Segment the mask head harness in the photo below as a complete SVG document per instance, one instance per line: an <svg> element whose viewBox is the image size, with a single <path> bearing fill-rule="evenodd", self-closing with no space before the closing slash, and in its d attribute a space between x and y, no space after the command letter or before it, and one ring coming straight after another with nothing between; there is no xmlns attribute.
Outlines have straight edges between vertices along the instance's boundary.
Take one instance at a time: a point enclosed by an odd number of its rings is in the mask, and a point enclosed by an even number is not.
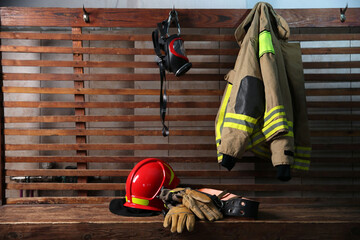
<svg viewBox="0 0 360 240"><path fill-rule="evenodd" d="M166 106L167 102L166 87L166 79L165 70L173 73L178 77L186 73L192 66L187 57L184 46L184 42L180 35L181 32L177 12L173 9L169 14L169 18L157 24L157 29L152 32L152 38L155 52L157 56L156 60L159 67L160 73L161 82L160 95L160 114L163 127L162 133L164 137L169 136L169 129L165 124ZM173 22L177 27L178 33L173 35L169 36L169 27Z"/></svg>

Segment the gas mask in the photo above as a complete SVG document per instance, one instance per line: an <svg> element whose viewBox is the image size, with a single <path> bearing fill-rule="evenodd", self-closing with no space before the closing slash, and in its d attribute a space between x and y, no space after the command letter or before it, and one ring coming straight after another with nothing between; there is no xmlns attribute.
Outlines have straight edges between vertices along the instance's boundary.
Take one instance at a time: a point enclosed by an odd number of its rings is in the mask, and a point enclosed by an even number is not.
<svg viewBox="0 0 360 240"><path fill-rule="evenodd" d="M152 32L152 38L155 52L157 56L157 63L159 67L160 73L161 82L160 95L160 114L163 127L162 132L163 136L165 137L169 135L169 129L165 124L166 106L167 102L166 87L166 77L165 70L173 73L178 77L186 73L192 66L187 57L184 46L184 42L180 35L180 27L177 12L173 9L169 14L169 18L157 24L157 29ZM173 35L169 36L169 26L174 22L177 27L178 33Z"/></svg>
<svg viewBox="0 0 360 240"><path fill-rule="evenodd" d="M162 64L166 71L174 73L177 77L186 73L192 66L188 58L187 58L183 40L180 36L180 31L181 33L177 12L173 9L169 14L169 18L158 24L158 28L154 31L153 30L152 36L154 47L155 52L158 58L157 61L159 65ZM168 35L169 27L174 22L177 27L178 33L170 36ZM166 54L162 56L162 50Z"/></svg>

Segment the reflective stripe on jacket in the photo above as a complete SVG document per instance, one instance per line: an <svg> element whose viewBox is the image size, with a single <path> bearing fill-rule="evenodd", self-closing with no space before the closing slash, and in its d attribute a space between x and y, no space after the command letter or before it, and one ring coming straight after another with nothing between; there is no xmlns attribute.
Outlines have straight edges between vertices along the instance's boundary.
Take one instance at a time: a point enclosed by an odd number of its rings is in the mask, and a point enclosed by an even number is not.
<svg viewBox="0 0 360 240"><path fill-rule="evenodd" d="M288 25L282 17L276 14L270 4L264 3L258 3L235 31L235 36L240 48L234 69L229 71L225 78L227 84L215 122L216 142L218 153L218 161L222 162L224 154L240 160L246 150L250 150L260 157L271 159L274 166L285 164L292 165L294 169L309 170L311 148L306 106L304 83L300 44L287 42L290 32Z"/></svg>

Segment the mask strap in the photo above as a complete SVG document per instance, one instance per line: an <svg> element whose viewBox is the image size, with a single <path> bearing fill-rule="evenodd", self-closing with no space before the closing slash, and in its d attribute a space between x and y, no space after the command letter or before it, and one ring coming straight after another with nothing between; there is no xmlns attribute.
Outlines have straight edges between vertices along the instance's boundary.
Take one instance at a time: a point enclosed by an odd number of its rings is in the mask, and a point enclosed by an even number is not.
<svg viewBox="0 0 360 240"><path fill-rule="evenodd" d="M164 68L162 60L158 62L158 63L160 71L161 84L160 91L160 113L161 121L163 126L162 133L164 137L167 137L169 134L169 130L165 123L166 110L167 106L167 102L166 85L166 79L165 68Z"/></svg>

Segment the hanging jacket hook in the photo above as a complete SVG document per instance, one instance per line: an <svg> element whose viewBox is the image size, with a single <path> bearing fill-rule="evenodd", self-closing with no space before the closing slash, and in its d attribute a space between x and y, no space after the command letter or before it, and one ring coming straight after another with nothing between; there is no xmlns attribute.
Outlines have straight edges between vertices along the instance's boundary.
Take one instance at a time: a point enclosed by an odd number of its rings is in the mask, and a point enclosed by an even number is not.
<svg viewBox="0 0 360 240"><path fill-rule="evenodd" d="M345 22L346 18L346 17L345 13L348 7L348 3L347 3L345 8L344 9L340 8L340 20L341 22Z"/></svg>
<svg viewBox="0 0 360 240"><path fill-rule="evenodd" d="M89 14L85 9L83 4L83 19L85 23L89 23L90 21Z"/></svg>

